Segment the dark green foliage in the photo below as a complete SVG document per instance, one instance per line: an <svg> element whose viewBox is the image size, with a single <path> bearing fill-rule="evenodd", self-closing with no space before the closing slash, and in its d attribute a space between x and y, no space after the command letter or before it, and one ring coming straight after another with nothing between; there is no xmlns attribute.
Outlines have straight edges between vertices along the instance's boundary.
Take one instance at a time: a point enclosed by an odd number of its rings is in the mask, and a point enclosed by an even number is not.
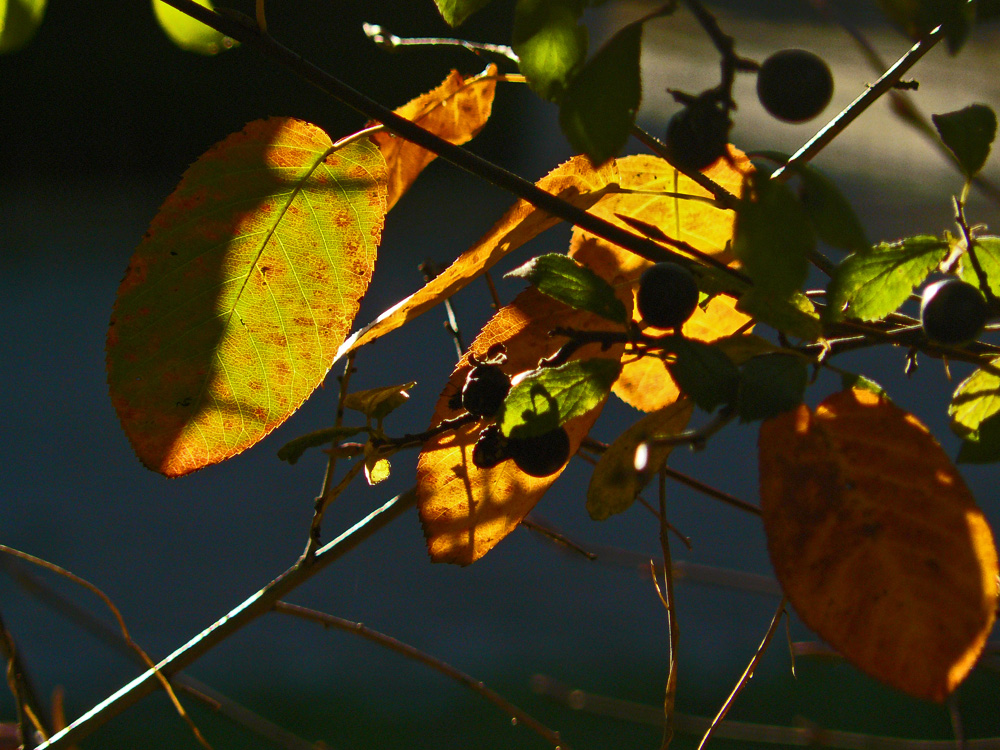
<svg viewBox="0 0 1000 750"><path fill-rule="evenodd" d="M605 44L571 81L560 103L560 125L571 145L577 150L585 154L596 164L602 163L618 154L624 146L634 122L641 100L640 60L642 23L628 25Z"/></svg>
<svg viewBox="0 0 1000 750"><path fill-rule="evenodd" d="M495 364L484 363L476 365L470 373L462 390L462 406L470 413L476 416L489 418L494 416L499 410L510 389L510 378Z"/></svg>
<svg viewBox="0 0 1000 750"><path fill-rule="evenodd" d="M997 129L997 119L993 110L984 104L973 104L961 110L948 113L932 115L932 119L937 130L945 144L954 154L966 175L970 178L981 170L989 154Z"/></svg>
<svg viewBox="0 0 1000 750"><path fill-rule="evenodd" d="M488 5L492 0L434 0L439 11L446 22L453 27L462 24L469 16Z"/></svg>
<svg viewBox="0 0 1000 750"><path fill-rule="evenodd" d="M719 406L734 403L737 397L740 375L739 370L720 348L697 340L676 337L669 344L669 349L675 356L674 361L668 365L671 375L682 392L691 398L698 407L706 411L712 411Z"/></svg>
<svg viewBox="0 0 1000 750"><path fill-rule="evenodd" d="M975 339L982 330L989 316L989 307L981 292L970 284L953 277L932 283L925 288L922 297L920 316L923 329L928 338L939 343L949 345L959 345Z"/></svg>
<svg viewBox="0 0 1000 750"><path fill-rule="evenodd" d="M615 322L624 324L629 319L624 305L615 295L614 289L609 283L592 271L564 254L553 253L534 258L522 266L509 272L505 276L525 279L543 293L574 308L588 311Z"/></svg>
<svg viewBox="0 0 1000 750"><path fill-rule="evenodd" d="M525 438L510 437L507 442L507 452L521 471L535 477L544 477L556 473L570 458L570 444L568 434L562 426L550 431Z"/></svg>
<svg viewBox="0 0 1000 750"><path fill-rule="evenodd" d="M786 49L773 54L763 62L757 75L757 92L760 102L771 115L786 122L797 123L813 119L823 111L831 100L833 91L833 79L829 68L821 58L810 52L799 49Z"/></svg>
<svg viewBox="0 0 1000 750"><path fill-rule="evenodd" d="M671 117L666 130L666 150L670 162L682 169L690 171L701 171L712 165L726 154L729 134L732 124L728 112L723 108L714 94L707 94L701 96Z"/></svg>
<svg viewBox="0 0 1000 750"><path fill-rule="evenodd" d="M819 238L831 246L853 252L869 250L871 244L862 225L850 203L832 180L813 166L808 164L796 169L801 181L799 191L800 200Z"/></svg>
<svg viewBox="0 0 1000 750"><path fill-rule="evenodd" d="M805 360L798 356L781 353L770 353L753 357L742 365L737 404L740 420L745 422L768 419L796 407L802 401L808 381L808 371Z"/></svg>
<svg viewBox="0 0 1000 750"><path fill-rule="evenodd" d="M699 294L697 283L693 275L684 267L672 262L661 262L650 267L641 275L637 297L637 306L644 323L659 328L672 328L680 326L690 318L698 304Z"/></svg>

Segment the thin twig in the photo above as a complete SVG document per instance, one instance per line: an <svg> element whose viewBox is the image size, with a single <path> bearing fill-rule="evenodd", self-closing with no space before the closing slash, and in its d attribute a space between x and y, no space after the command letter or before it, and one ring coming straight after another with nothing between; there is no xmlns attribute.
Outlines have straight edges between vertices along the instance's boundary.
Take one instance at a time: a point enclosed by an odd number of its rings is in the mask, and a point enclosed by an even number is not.
<svg viewBox="0 0 1000 750"><path fill-rule="evenodd" d="M760 645L741 677L705 732L696 750L702 750L709 740L720 723L728 712L737 697L752 676L759 662L766 650L785 612L787 598L783 597L779 604L771 623Z"/></svg>
<svg viewBox="0 0 1000 750"><path fill-rule="evenodd" d="M452 666L408 644L358 623L321 612L278 600L273 607L275 611L355 634L403 656L418 662L456 681L497 706L515 722L531 729L559 750L569 750L569 746L562 740L559 733L550 729L530 715L475 679Z"/></svg>
<svg viewBox="0 0 1000 750"><path fill-rule="evenodd" d="M39 745L35 750L65 750L154 691L161 676L170 676L185 668L246 625L272 609L274 603L322 570L330 563L352 550L414 505L416 501L416 491L412 489L389 501L317 552L311 565L297 563L265 587L252 595L239 605L160 662L155 669L149 669L70 724L47 741Z"/></svg>
<svg viewBox="0 0 1000 750"><path fill-rule="evenodd" d="M0 558L0 566L31 596L117 652L136 661L144 666L143 662L127 644L118 631L29 572L16 559ZM305 740L254 712L213 688L186 674L180 673L173 676L170 681L176 689L183 691L217 713L263 738L286 750L319 750L320 745ZM65 725L54 721L54 730L61 730ZM55 705L53 705L53 716L58 717Z"/></svg>
<svg viewBox="0 0 1000 750"><path fill-rule="evenodd" d="M447 319L445 323L445 327L452 337L456 348L456 353L457 359L461 360L465 348L455 312L452 304L450 298L445 298L443 302L445 308ZM418 268L424 276L425 282L429 282L439 275L440 271L432 260L426 259Z"/></svg>
<svg viewBox="0 0 1000 750"><path fill-rule="evenodd" d="M664 465L663 472L672 479L708 496L741 510L760 516L761 514L760 508L754 505L708 485L688 475Z"/></svg>
<svg viewBox="0 0 1000 750"><path fill-rule="evenodd" d="M380 25L364 23L363 28L364 34L375 44L385 49L394 51L402 47L413 46L458 46L478 55L483 52L504 58L513 63L519 63L519 58L510 46L505 45L471 42L464 39L432 37L402 38L388 32Z"/></svg>
<svg viewBox="0 0 1000 750"><path fill-rule="evenodd" d="M520 524L526 528L533 531L543 537L592 561L597 559L597 555L587 550L577 543L563 534L553 529L547 525L534 520L530 517L526 517L521 520Z"/></svg>
<svg viewBox="0 0 1000 750"><path fill-rule="evenodd" d="M664 728L661 747L664 750L669 746L673 736L672 718L675 710L679 645L679 628L677 623L673 568L669 540L669 530L666 524L666 475L660 471L658 493L660 519L659 538L663 559L663 573L666 596L664 602L667 610L668 630L668 676L665 688L664 705Z"/></svg>
<svg viewBox="0 0 1000 750"><path fill-rule="evenodd" d="M795 153L790 158L787 165L779 168L772 175L772 179L784 179L789 172L788 167L793 164L803 164L811 160L818 154L870 106L887 92L891 90L907 71L911 68L944 37L942 27L938 27L923 39L918 42L892 66L873 84L850 104Z"/></svg>
<svg viewBox="0 0 1000 750"><path fill-rule="evenodd" d="M35 733L46 739L51 731L47 728L41 703L28 676L13 637L0 616L0 652L7 662L6 676L9 688L15 700L18 719L18 732L21 745L25 747L36 739Z"/></svg>
<svg viewBox="0 0 1000 750"><path fill-rule="evenodd" d="M64 578L89 591L99 598L112 614L116 620L123 638L127 644L142 660L152 678L162 686L178 714L189 727L199 744L208 750L212 750L211 746L203 736L177 697L165 674L160 671L148 655L131 637L120 612L108 596L94 584L71 572L49 561L4 545L0 545L0 552L38 566Z"/></svg>

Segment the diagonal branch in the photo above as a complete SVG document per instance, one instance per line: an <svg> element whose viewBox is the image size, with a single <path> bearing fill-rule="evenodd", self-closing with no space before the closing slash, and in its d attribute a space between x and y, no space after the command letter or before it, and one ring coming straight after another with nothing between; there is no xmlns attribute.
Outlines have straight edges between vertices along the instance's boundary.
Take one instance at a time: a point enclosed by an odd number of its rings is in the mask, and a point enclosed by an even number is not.
<svg viewBox="0 0 1000 750"><path fill-rule="evenodd" d="M148 670L43 743L37 746L36 750L64 750L83 739L109 720L120 714L156 689L158 673L168 677L186 668L203 655L247 624L270 611L276 602L317 573L327 565L353 549L413 506L417 500L414 488L392 499L331 542L319 550L308 564L298 563L193 638L159 663L155 669Z"/></svg>

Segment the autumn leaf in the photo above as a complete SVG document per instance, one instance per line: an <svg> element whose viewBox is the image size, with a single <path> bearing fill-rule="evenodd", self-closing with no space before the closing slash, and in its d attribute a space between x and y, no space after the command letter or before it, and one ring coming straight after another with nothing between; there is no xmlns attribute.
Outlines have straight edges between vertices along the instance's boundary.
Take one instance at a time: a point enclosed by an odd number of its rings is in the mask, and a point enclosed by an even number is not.
<svg viewBox="0 0 1000 750"><path fill-rule="evenodd" d="M418 125L455 145L462 145L477 135L485 125L490 116L495 92L497 67L491 64L483 74L472 77L464 77L455 70L435 89L414 99L394 112ZM436 154L383 130L370 136L385 158L388 174L387 210L391 209L413 183L426 166L436 158Z"/></svg>
<svg viewBox="0 0 1000 750"><path fill-rule="evenodd" d="M402 326L448 298L480 276L505 256L542 232L556 225L560 220L522 200L508 210L486 235L457 258L450 266L419 290L384 312L374 321L352 335L339 349L338 358ZM618 177L614 162L595 169L585 157L577 156L562 164L537 183L539 187L580 208L588 208L602 197L604 188L617 181Z"/></svg>
<svg viewBox="0 0 1000 750"><path fill-rule="evenodd" d="M911 695L942 702L970 672L992 628L998 603L998 559L991 530L958 472L924 425L885 398L865 389L835 393L812 413L804 405L764 423L760 433L760 477L763 520L770 554L779 582L803 621L859 669Z"/></svg>
<svg viewBox="0 0 1000 750"><path fill-rule="evenodd" d="M372 144L361 140L334 152L330 138L315 125L292 119L276 118L254 122L209 150L186 171L177 189L165 202L133 256L120 286L107 338L107 365L111 397L126 433L143 464L168 476L179 476L230 457L255 444L292 414L324 379L352 323L372 273L385 213L384 160Z"/></svg>
<svg viewBox="0 0 1000 750"><path fill-rule="evenodd" d="M468 564L480 558L519 524L563 470L539 479L520 471L511 459L484 470L472 464L472 450L486 422L476 422L431 438L424 444L417 466L417 492L420 515L432 561ZM569 307L529 287L487 323L451 376L439 400L431 422L432 426L460 414L448 402L462 387L471 368L470 355L482 358L496 344L505 343L508 358L501 368L511 376L537 368L539 360L554 353L566 340L547 335L555 327L564 326L592 330L614 330L614 324L596 315ZM574 454L601 410L601 405L564 423L570 439L570 452ZM603 357L616 361L621 355L621 345L602 351L598 343L579 348L571 361Z"/></svg>

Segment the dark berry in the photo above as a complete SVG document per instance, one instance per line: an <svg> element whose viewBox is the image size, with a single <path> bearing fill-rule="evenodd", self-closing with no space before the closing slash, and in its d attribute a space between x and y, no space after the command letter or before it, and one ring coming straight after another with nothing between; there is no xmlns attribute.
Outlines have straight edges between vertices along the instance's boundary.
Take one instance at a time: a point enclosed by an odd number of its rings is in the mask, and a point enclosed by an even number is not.
<svg viewBox="0 0 1000 750"><path fill-rule="evenodd" d="M819 115L831 101L833 90L833 79L829 67L820 57L808 51L797 49L786 49L773 54L762 63L757 75L757 92L760 102L771 115L783 121L795 123L807 121Z"/></svg>
<svg viewBox="0 0 1000 750"><path fill-rule="evenodd" d="M498 425L491 424L482 430L472 451L472 461L475 466L482 469L491 468L510 457L507 448L507 442L502 436Z"/></svg>
<svg viewBox="0 0 1000 750"><path fill-rule="evenodd" d="M727 146L731 122L727 112L714 97L701 96L671 117L666 129L666 144L669 160L679 168L690 171L701 171L710 166L727 153Z"/></svg>
<svg viewBox="0 0 1000 750"><path fill-rule="evenodd" d="M471 414L481 417L492 417L496 414L510 390L510 379L496 364L478 364L471 371L462 390L462 406Z"/></svg>
<svg viewBox="0 0 1000 750"><path fill-rule="evenodd" d="M525 438L509 437L507 443L507 452L521 471L535 477L544 477L556 473L570 458L570 444L568 435L562 426L554 430L534 436Z"/></svg>
<svg viewBox="0 0 1000 750"><path fill-rule="evenodd" d="M670 262L662 262L649 267L640 278L637 299L637 306L644 323L659 328L674 328L681 325L690 318L698 304L699 294L697 283L692 273L678 264Z"/></svg>
<svg viewBox="0 0 1000 750"><path fill-rule="evenodd" d="M975 286L952 277L928 285L923 291L920 316L924 331L928 338L939 343L949 345L959 345L975 339L982 330L989 316L989 306L981 292Z"/></svg>

